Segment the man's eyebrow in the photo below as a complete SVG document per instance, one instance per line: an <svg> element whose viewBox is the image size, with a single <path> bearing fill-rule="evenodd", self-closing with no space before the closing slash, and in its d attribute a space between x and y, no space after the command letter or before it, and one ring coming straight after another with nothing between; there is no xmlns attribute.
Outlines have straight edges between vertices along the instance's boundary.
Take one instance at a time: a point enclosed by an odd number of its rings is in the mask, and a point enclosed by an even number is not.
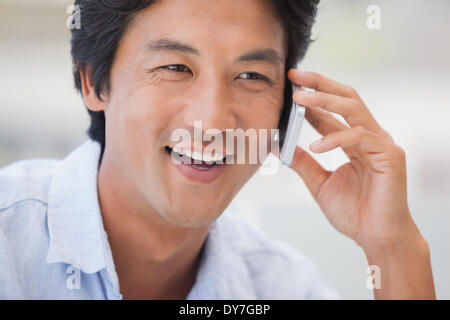
<svg viewBox="0 0 450 320"><path fill-rule="evenodd" d="M200 51L196 49L189 45L181 43L181 42L167 38L159 38L161 39L154 40L147 44L146 47L146 51L178 51L191 54L200 55Z"/></svg>
<svg viewBox="0 0 450 320"><path fill-rule="evenodd" d="M152 41L146 45L146 52L165 51L177 51L196 55L200 56L201 55L199 50L187 44L181 42L177 40L166 38L160 38ZM237 62L260 61L269 63L275 65L284 65L284 60L280 52L274 49L269 48L267 49L261 49L250 52L240 56L234 60Z"/></svg>
<svg viewBox="0 0 450 320"><path fill-rule="evenodd" d="M238 57L235 61L239 62L254 61L261 61L270 63L271 64L284 66L284 60L282 56L279 52L279 51L272 49L263 49L261 50L256 50Z"/></svg>

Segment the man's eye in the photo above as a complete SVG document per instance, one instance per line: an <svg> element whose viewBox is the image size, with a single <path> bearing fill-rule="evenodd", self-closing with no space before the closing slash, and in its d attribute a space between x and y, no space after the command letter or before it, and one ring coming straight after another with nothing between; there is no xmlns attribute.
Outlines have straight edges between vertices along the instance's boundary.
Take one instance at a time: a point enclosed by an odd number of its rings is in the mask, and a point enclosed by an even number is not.
<svg viewBox="0 0 450 320"><path fill-rule="evenodd" d="M182 73L181 72L189 71L189 68L184 65L177 64L179 65L169 65L161 67L161 68L170 70L171 71L178 72Z"/></svg>
<svg viewBox="0 0 450 320"><path fill-rule="evenodd" d="M173 64L175 65L170 65L162 66L158 67L155 71L159 73L158 74L162 80L173 81L180 81L189 79L192 77L192 73L190 69L186 66L181 64Z"/></svg>
<svg viewBox="0 0 450 320"><path fill-rule="evenodd" d="M246 72L240 75L244 75L244 76L240 78L242 78L250 80L266 80L266 77L260 74L252 72Z"/></svg>

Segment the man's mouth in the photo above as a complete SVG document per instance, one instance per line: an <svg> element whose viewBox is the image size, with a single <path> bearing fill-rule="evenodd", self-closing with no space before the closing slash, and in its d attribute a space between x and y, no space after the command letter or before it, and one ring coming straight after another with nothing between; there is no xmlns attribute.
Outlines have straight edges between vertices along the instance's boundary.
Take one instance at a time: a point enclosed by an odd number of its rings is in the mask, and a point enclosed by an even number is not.
<svg viewBox="0 0 450 320"><path fill-rule="evenodd" d="M168 154L177 162L189 165L198 170L207 170L212 168L212 167L221 165L226 162L227 156L223 156L219 154L215 155L198 153L194 151L191 151L187 149L174 150L174 149L166 145L165 149Z"/></svg>
<svg viewBox="0 0 450 320"><path fill-rule="evenodd" d="M180 173L191 181L203 183L210 183L219 177L222 172L226 168L225 164L227 160L231 155L222 156L222 154L212 154L195 152L188 149L177 149L166 146L165 151L169 157L169 161L177 168Z"/></svg>

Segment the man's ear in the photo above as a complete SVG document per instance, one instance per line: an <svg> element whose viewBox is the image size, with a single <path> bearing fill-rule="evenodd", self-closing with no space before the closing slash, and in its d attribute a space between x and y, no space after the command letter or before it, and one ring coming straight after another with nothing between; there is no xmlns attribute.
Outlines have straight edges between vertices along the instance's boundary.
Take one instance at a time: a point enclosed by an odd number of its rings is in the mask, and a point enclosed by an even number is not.
<svg viewBox="0 0 450 320"><path fill-rule="evenodd" d="M97 95L95 91L95 88L92 81L92 73L90 67L86 67L84 70L80 71L81 85L83 99L86 106L89 110L97 112L100 111L105 111L106 107L106 101L102 101Z"/></svg>

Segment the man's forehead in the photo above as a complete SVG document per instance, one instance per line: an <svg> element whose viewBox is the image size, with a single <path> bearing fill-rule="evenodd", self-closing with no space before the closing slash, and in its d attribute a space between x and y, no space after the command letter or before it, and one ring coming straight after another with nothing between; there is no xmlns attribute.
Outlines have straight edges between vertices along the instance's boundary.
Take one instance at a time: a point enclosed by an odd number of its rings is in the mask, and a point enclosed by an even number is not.
<svg viewBox="0 0 450 320"><path fill-rule="evenodd" d="M241 45L247 47L236 60L245 61L260 60L274 64L278 63L284 65L284 57L283 52L287 47L287 35L284 26L270 1L234 1L228 0L224 1L184 1L164 0L157 2L138 14L133 20L139 21L140 27L140 33L152 33L150 41L149 37L140 43L148 43L144 49L154 51L171 50L175 49L187 53L201 55L196 39L205 38L208 42L215 41L220 41L224 43L227 41L234 46L235 41L239 41ZM183 14L171 7L183 7ZM224 11L228 11L228 15L221 16ZM199 4L208 2L208 6L200 5ZM236 5L228 5L233 2Z"/></svg>

